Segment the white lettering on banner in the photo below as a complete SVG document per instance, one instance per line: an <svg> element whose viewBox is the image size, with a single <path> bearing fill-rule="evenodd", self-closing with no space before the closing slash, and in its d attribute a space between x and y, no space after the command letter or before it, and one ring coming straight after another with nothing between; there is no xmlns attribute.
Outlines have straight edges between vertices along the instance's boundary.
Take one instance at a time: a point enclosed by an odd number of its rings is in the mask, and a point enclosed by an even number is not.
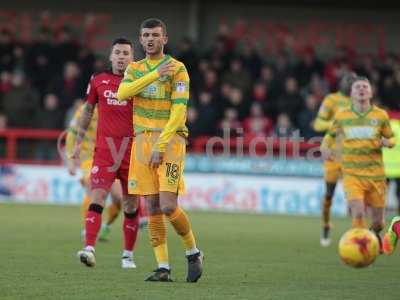
<svg viewBox="0 0 400 300"><path fill-rule="evenodd" d="M319 215L322 196L324 192L323 180L319 178L301 178L262 176L243 176L239 175L188 173L185 177L187 192L179 200L181 205L185 208L193 210L198 210L236 212L249 212L267 214ZM0 174L0 190L9 190L9 194L2 197L19 202L70 204L79 204L83 198L84 191L79 182L79 174L73 177L68 174L67 169L63 167L12 165L11 171L6 174ZM333 214L343 216L347 215L347 206L341 184L339 184L332 207ZM388 196L388 206L392 208L397 206L393 190Z"/></svg>
<svg viewBox="0 0 400 300"><path fill-rule="evenodd" d="M107 101L108 106L109 105L121 106L125 106L129 103L126 101L118 101L117 98L117 93L114 92L110 90L105 90L103 94Z"/></svg>

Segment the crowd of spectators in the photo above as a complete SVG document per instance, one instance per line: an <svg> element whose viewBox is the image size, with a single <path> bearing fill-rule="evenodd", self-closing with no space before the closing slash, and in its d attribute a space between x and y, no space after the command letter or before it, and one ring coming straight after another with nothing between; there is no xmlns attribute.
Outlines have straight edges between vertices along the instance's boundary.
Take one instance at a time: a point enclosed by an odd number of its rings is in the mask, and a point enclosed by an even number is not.
<svg viewBox="0 0 400 300"><path fill-rule="evenodd" d="M191 78L191 100L188 108L187 123L191 133L191 139L201 136L223 135L226 131L232 136L243 134L247 137L290 137L297 129L306 140L316 135L312 128L311 124L317 113L321 101L327 93L335 90L339 79L344 72L352 70L369 78L375 91L375 102L390 110L400 111L400 57L394 54L388 54L380 58L364 53L355 53L345 48L338 48L334 57L322 59L311 46L296 52L285 49L273 55L267 55L244 40L235 40L225 31L217 34L210 49L201 49L189 39L183 39L175 48L172 44L167 50L186 64ZM4 30L0 31L0 129L11 128L33 128L62 129L66 127L69 119L78 102L84 97L87 83L91 74L107 68L107 60L102 56L82 46L76 36L66 27L55 34L43 27L38 32L36 39L28 45L19 43L9 31ZM39 150L36 156L45 157Z"/></svg>
<svg viewBox="0 0 400 300"><path fill-rule="evenodd" d="M188 65L192 76L192 96L188 116L188 124L193 136L206 135L206 136L219 135L229 128L231 136L243 132L245 137L260 136L291 137L296 131L307 140L317 135L312 128L312 122L316 116L321 102L328 93L336 91L339 79L345 72L352 71L369 78L374 90L374 103L390 111L400 111L400 56L390 54L379 58L369 54L361 53L357 54L345 48L338 48L335 56L324 60L317 55L312 47L307 47L300 52L284 51L273 56L264 55L244 41L237 41L230 39L229 35L218 35L215 40L213 47L205 53L195 52L195 46L188 40L183 41L179 48L178 57Z"/></svg>

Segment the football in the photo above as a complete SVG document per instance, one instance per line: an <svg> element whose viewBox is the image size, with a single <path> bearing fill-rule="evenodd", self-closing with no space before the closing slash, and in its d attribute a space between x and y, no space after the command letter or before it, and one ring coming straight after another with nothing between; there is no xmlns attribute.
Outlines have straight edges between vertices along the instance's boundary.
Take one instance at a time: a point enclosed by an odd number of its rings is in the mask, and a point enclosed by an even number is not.
<svg viewBox="0 0 400 300"><path fill-rule="evenodd" d="M366 229L360 228L354 228L345 232L341 238L339 242L339 254L342 261L347 265L356 268L362 268L368 266L374 262L379 253L379 242L375 234L370 231Z"/></svg>

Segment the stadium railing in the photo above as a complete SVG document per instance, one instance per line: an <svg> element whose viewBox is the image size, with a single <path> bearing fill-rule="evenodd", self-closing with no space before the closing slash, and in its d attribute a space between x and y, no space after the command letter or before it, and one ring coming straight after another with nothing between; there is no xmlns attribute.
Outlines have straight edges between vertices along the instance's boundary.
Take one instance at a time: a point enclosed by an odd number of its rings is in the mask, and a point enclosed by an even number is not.
<svg viewBox="0 0 400 300"><path fill-rule="evenodd" d="M225 141L214 142L212 148L208 147L211 137L207 136L201 136L193 140L189 146L189 152L197 154L205 154L210 155L207 151L211 149L212 154L228 154L233 156L238 155L243 155L247 156L252 154L261 155L268 153L268 156L277 157L283 154L287 157L294 157L299 154L303 157L309 150L318 152L319 143L300 142L296 143L290 140L266 138L257 138L257 142L252 144L252 139L246 139L241 140L236 138L229 139ZM63 131L59 130L35 129L23 128L25 129L12 129L0 130L0 146L5 148L3 157L0 157L0 163L38 164L49 165L62 165L62 160L60 156L55 160L29 159L19 158L17 154L19 145L18 142L25 139L33 140L38 142L47 140L60 142L61 147L64 143Z"/></svg>
<svg viewBox="0 0 400 300"><path fill-rule="evenodd" d="M0 130L0 140L4 141L5 151L5 156L0 158L0 163L9 163L32 164L58 165L62 164L61 156L59 159L53 160L25 159L17 158L18 142L19 140L28 139L38 141L48 140L52 140L57 141L64 131L58 130L38 129L20 128L18 129L12 129Z"/></svg>

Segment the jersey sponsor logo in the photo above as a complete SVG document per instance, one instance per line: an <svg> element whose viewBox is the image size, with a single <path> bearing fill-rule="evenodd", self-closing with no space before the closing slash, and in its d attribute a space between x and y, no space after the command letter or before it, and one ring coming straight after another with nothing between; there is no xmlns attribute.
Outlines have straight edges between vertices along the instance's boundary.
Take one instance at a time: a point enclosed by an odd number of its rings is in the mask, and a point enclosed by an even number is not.
<svg viewBox="0 0 400 300"><path fill-rule="evenodd" d="M186 90L186 83L184 82L176 82L176 84L175 88L176 92L180 93L184 93Z"/></svg>
<svg viewBox="0 0 400 300"><path fill-rule="evenodd" d="M375 131L373 127L365 126L358 126L354 127L346 128L344 129L347 140L348 139L373 139L374 137L374 133Z"/></svg>
<svg viewBox="0 0 400 300"><path fill-rule="evenodd" d="M121 106L126 106L128 104L127 101L119 101L115 99L107 98L107 103L108 105Z"/></svg>
<svg viewBox="0 0 400 300"><path fill-rule="evenodd" d="M105 90L103 94L105 98L112 98L116 99L117 98L117 94L114 92L110 90Z"/></svg>
<svg viewBox="0 0 400 300"><path fill-rule="evenodd" d="M114 92L110 90L105 90L103 94L106 99L108 105L122 106L126 106L128 104L127 101L119 101L115 98L117 98L117 94Z"/></svg>
<svg viewBox="0 0 400 300"><path fill-rule="evenodd" d="M110 82L110 80L102 80L102 83L107 84L111 83Z"/></svg>

